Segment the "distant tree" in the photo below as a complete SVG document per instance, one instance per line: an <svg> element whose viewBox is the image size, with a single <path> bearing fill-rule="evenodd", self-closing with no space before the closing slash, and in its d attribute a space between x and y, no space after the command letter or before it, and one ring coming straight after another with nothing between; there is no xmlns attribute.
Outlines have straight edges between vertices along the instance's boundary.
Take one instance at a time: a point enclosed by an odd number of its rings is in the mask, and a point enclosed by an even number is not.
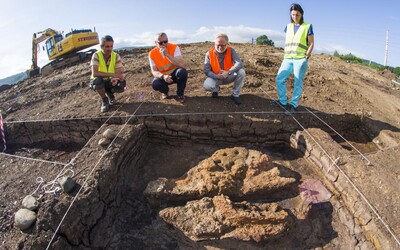
<svg viewBox="0 0 400 250"><path fill-rule="evenodd" d="M333 55L336 57L340 57L340 55L336 49Z"/></svg>
<svg viewBox="0 0 400 250"><path fill-rule="evenodd" d="M393 70L393 72L396 76L400 77L400 67L395 67Z"/></svg>
<svg viewBox="0 0 400 250"><path fill-rule="evenodd" d="M256 39L256 44L259 45L267 45L274 46L274 42L273 41L269 39L267 35L262 35L257 38Z"/></svg>
<svg viewBox="0 0 400 250"><path fill-rule="evenodd" d="M399 77L400 77L400 67L392 68L394 67L384 66L382 65L372 61L360 58L356 56L351 53L344 55L339 54L336 50L333 55L349 63L354 63L364 65L377 70L380 71L389 70Z"/></svg>

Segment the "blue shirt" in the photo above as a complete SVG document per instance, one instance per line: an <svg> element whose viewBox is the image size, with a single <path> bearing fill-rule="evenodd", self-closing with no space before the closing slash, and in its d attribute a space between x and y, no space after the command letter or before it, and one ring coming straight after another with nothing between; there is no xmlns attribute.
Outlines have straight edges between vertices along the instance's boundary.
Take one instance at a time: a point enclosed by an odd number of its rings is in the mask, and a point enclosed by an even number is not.
<svg viewBox="0 0 400 250"><path fill-rule="evenodd" d="M314 35L313 30L312 24L310 24L310 27L308 31L308 35ZM296 33L300 26L301 25L294 25L294 33ZM287 26L285 26L284 32L286 33L287 30Z"/></svg>

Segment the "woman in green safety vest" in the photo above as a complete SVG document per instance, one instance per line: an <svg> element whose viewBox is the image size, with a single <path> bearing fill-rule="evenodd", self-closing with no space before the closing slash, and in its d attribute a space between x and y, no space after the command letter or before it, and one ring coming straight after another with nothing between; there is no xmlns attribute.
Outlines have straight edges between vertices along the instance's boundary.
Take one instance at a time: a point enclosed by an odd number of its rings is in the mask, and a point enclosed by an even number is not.
<svg viewBox="0 0 400 250"><path fill-rule="evenodd" d="M290 8L290 16L291 22L285 27L286 36L284 54L284 59L278 72L276 78L276 82L280 105L290 112L296 111L298 107L298 102L302 93L303 81L308 65L308 60L314 47L314 37L313 28L311 24L304 22L303 16L304 12L302 8L299 4L293 3ZM288 104L286 93L286 80L293 71L294 77L294 89L290 103Z"/></svg>

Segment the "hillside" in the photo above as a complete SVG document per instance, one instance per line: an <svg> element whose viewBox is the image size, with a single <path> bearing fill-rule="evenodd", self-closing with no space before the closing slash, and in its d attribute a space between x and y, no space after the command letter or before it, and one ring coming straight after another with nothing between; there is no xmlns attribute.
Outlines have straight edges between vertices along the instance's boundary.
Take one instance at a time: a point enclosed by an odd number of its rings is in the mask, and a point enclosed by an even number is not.
<svg viewBox="0 0 400 250"><path fill-rule="evenodd" d="M367 67L348 63L329 55L313 55L310 59L298 112L291 116L272 104L277 97L275 86L275 77L283 57L283 49L247 44L232 44L245 64L246 81L241 93L242 105L237 106L229 99L231 85L223 86L219 98L213 99L202 87L205 77L203 71L204 54L214 44L207 42L180 45L188 67L189 77L185 94L187 98L183 105L172 98L161 101L160 94L151 89L152 78L147 56L149 49L143 48L119 52L122 57L126 71L127 91L116 96L117 104L112 107L108 113L100 113L100 99L94 91L88 89L90 74L89 62L56 71L51 75L24 80L15 87L0 92L0 109L3 115L6 137L9 143L7 153L0 155L1 186L2 190L0 212L0 241L7 249L35 247L39 249L45 247L62 216L51 215L48 219L45 212L65 211L74 195L42 195L37 225L26 234L13 227L14 214L19 208L20 200L35 190L37 176L53 180L61 168L20 158L12 158L17 156L62 163L68 165L72 160L78 184L82 187L91 167L104 157L106 163L100 165L89 184L92 189L86 190L77 208L100 214L96 220L76 223L69 216L61 228L60 239L52 247L69 246L73 248L95 247L124 248L135 242L137 246L172 249L180 247L200 247L187 239L180 239L177 233L160 222L154 211L146 210L130 197L125 205L133 210L140 207L140 215L130 214L128 221L140 221L129 229L137 233L147 231L148 241L131 233L128 240L120 235L114 239L109 233L113 219L101 220L110 217L107 208L84 207L85 200L92 198L90 190L105 191L95 185L103 181L109 181L107 188L113 188L114 179L109 176L116 172L118 176L128 175L143 185L142 179L160 177L161 173L175 178L185 173L179 166L186 154L192 162L208 157L213 149L196 145L203 143L220 148L219 140L225 144L248 145L261 148L270 143L257 143L257 137L272 138L272 144L279 142L289 147L297 133L311 131L322 145L327 137L331 142L327 148L336 157L343 155L344 161L339 164L373 205L398 238L400 234L399 206L400 202L400 174L398 164L400 153L400 90L390 82L396 77L390 72L379 72ZM125 123L130 130L121 132L119 144L128 141L135 128L144 125L151 146L141 149L147 156L136 162L125 155L130 151L118 146L103 154L95 136L107 126L117 130ZM361 226L364 235L360 238L355 236L356 226L352 230L354 247L364 245L368 249L379 248L367 225L372 220L391 242L387 246L397 246L395 241L378 219L370 219ZM351 210L364 202L362 198L346 198L351 191L335 187L328 173L317 173L334 195L334 199ZM129 166L144 164L160 165L170 163L173 167L148 173L141 178L121 167L120 161L127 161ZM347 239L329 235L322 242L309 240L302 247L310 249L321 247L341 248ZM87 225L96 225L103 227L101 233L92 228L90 239L69 237ZM292 156L288 154L296 147L290 146L290 150L277 153L288 161L300 159L301 163L313 165L305 154ZM226 241L218 242L210 241L200 246L205 247L236 248L235 242ZM345 224L334 211L339 210L342 205L330 205L333 231L339 223ZM234 139L222 139L213 132L221 127L230 129L226 136ZM119 237L127 244L113 246L93 243L110 238L110 242L119 242ZM120 200L118 187L116 200L108 198L110 191L103 197L105 206ZM165 230L169 232L157 241L151 230ZM358 153L367 156L372 166L366 166ZM131 181L124 179L123 185L133 192ZM203 139L210 130L216 140ZM293 78L289 77L288 92L291 96ZM169 155L163 150L173 150L176 145L182 147ZM162 245L161 241L172 238L172 245ZM166 160L168 156L175 157L172 164ZM83 216L84 212L75 212L73 217ZM52 132L50 139L40 133ZM171 95L175 94L176 86L171 85ZM240 132L250 128L252 135ZM277 242L276 247L291 247ZM345 143L344 138L348 139L354 148ZM250 245L253 249L263 248L259 245ZM147 171L143 166L136 171ZM126 229L119 223L121 232ZM254 123L262 129L253 128ZM187 146L185 139L192 141ZM185 130L185 126L195 126ZM339 237L343 231L337 230ZM321 118L327 125L314 116ZM201 131L194 137L195 131Z"/></svg>
<svg viewBox="0 0 400 250"><path fill-rule="evenodd" d="M12 85L18 83L18 82L23 80L27 78L27 76L26 72L21 72L21 73L10 76L3 79L0 79L0 86L5 85Z"/></svg>

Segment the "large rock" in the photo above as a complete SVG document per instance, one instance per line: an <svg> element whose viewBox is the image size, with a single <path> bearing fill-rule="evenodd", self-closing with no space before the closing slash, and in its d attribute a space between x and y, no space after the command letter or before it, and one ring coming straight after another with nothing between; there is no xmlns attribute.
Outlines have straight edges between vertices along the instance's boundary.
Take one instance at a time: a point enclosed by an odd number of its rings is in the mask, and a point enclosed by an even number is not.
<svg viewBox="0 0 400 250"><path fill-rule="evenodd" d="M72 191L76 184L75 180L71 177L67 176L63 176L63 177L58 178L58 180L57 180L61 188L64 192L69 193Z"/></svg>
<svg viewBox="0 0 400 250"><path fill-rule="evenodd" d="M32 211L36 210L38 207L38 203L36 199L36 198L31 195L28 195L23 199L22 204L23 208L25 208Z"/></svg>
<svg viewBox="0 0 400 250"><path fill-rule="evenodd" d="M102 135L103 135L103 137L108 139L111 140L115 138L117 134L117 132L112 129L109 128L105 131L104 131Z"/></svg>
<svg viewBox="0 0 400 250"><path fill-rule="evenodd" d="M36 220L36 213L30 210L23 208L19 210L18 210L15 215L15 226L20 229L23 230L28 229Z"/></svg>
<svg viewBox="0 0 400 250"><path fill-rule="evenodd" d="M183 232L186 236L195 241L205 240L226 239L234 239L246 241L254 241L258 242L277 237L287 231L293 223L293 220L286 211L281 209L276 203L257 205L251 205L247 202L231 202L228 197L222 195L211 198L207 197L197 201L190 201L183 207L172 207L161 210L159 214L167 223L171 224Z"/></svg>
<svg viewBox="0 0 400 250"><path fill-rule="evenodd" d="M211 157L202 161L196 166L189 170L185 176L177 179L172 179L160 178L149 183L144 193L151 204L161 204L167 202L186 201L203 198L205 196L211 197L223 194L230 197L239 198L258 195L266 198L276 197L280 191L286 189L297 181L293 178L282 177L278 168L273 165L268 156L258 151L252 150L248 150L242 147L217 150Z"/></svg>

